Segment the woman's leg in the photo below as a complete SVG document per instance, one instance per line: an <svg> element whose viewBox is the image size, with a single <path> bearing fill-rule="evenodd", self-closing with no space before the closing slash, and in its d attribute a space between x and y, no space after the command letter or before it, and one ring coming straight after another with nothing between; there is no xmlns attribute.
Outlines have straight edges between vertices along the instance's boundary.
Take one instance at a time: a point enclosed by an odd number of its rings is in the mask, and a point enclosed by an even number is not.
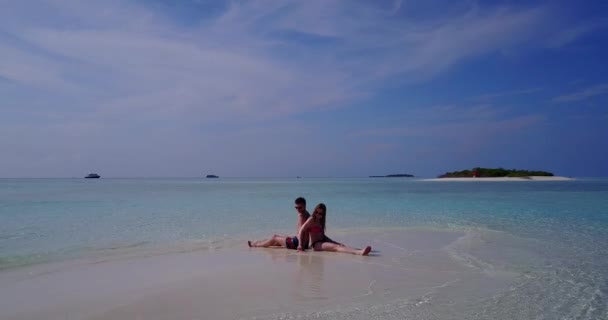
<svg viewBox="0 0 608 320"><path fill-rule="evenodd" d="M340 245L328 242L323 242L321 243L316 243L314 247L314 251L323 251L338 252L349 253L357 255L368 255L371 250L371 246L367 246L366 248L362 249L358 249L349 247L344 245Z"/></svg>
<svg viewBox="0 0 608 320"><path fill-rule="evenodd" d="M286 238L288 237L277 235L275 235L269 239L257 241L248 241L248 245L251 247L286 247Z"/></svg>

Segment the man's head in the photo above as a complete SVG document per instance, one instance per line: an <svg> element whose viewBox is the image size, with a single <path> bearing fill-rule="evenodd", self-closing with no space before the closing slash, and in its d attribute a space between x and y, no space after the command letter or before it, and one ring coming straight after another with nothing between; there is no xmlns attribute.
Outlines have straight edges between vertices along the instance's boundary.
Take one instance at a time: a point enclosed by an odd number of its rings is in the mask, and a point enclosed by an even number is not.
<svg viewBox="0 0 608 320"><path fill-rule="evenodd" d="M306 200L302 197L298 197L295 201L295 208L297 211L301 213L306 211Z"/></svg>

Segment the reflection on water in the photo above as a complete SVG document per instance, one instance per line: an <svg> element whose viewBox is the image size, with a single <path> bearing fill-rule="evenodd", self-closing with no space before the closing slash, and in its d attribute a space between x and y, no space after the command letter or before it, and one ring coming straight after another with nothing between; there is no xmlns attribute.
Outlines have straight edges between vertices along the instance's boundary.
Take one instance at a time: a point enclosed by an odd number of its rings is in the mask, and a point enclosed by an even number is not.
<svg viewBox="0 0 608 320"><path fill-rule="evenodd" d="M287 263L293 271L292 272L293 285L286 285L292 289L291 295L295 301L302 302L308 302L329 299L327 291L327 287L324 283L324 265L326 257L317 253L309 251L301 253L295 251L278 248L270 249L259 250L268 254L273 261L279 263Z"/></svg>
<svg viewBox="0 0 608 320"><path fill-rule="evenodd" d="M323 280L324 272L324 257L313 253L305 253L303 254L296 255L297 265L297 270L294 277L296 284L294 287L298 290L294 294L294 298L298 300L324 300L328 299Z"/></svg>

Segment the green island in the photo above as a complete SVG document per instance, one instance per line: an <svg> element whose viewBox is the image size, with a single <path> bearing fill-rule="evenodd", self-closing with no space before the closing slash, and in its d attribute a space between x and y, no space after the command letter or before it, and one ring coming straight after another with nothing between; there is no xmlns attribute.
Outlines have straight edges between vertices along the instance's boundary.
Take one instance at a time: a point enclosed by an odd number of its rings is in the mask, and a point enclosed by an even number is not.
<svg viewBox="0 0 608 320"><path fill-rule="evenodd" d="M384 178L405 177L414 177L414 175L410 174L390 174L386 175L382 175L384 176L378 175L374 175L368 177L372 178Z"/></svg>
<svg viewBox="0 0 608 320"><path fill-rule="evenodd" d="M543 171L533 171L512 169L494 168L485 168L477 167L470 170L456 171L452 172L448 172L439 176L439 178L460 178L483 177L518 177L523 178L533 176L554 176L554 174L549 172Z"/></svg>

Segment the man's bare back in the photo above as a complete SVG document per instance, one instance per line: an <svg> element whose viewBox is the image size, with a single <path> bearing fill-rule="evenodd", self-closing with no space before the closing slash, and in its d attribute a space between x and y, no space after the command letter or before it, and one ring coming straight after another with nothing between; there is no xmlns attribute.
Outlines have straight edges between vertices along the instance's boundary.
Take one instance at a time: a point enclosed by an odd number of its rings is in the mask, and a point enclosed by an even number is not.
<svg viewBox="0 0 608 320"><path fill-rule="evenodd" d="M310 241L310 233L307 231L302 234L302 239L298 239L298 235L302 227L311 215L306 209L306 199L300 197L295 200L295 208L297 212L297 219L296 232L294 236L286 235L276 235L276 234L269 239L257 241L248 241L249 247L283 247L295 250L299 246L304 248L308 248Z"/></svg>
<svg viewBox="0 0 608 320"><path fill-rule="evenodd" d="M306 209L306 203L305 199L300 197L295 200L295 208L298 214L296 230L296 236L297 236L302 226L308 219L311 215ZM308 248L309 240L309 234L310 233L306 232L302 235L302 239L298 239L302 242L302 247Z"/></svg>

